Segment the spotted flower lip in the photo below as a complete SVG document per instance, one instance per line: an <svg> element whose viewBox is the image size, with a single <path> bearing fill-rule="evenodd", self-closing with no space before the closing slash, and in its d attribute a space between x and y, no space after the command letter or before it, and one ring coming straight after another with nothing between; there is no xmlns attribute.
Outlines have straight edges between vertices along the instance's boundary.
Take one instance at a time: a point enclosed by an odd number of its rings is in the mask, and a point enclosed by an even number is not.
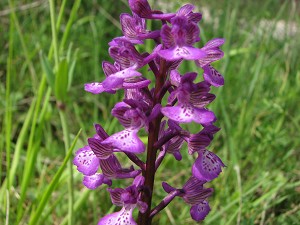
<svg viewBox="0 0 300 225"><path fill-rule="evenodd" d="M134 207L131 207L127 208L123 207L121 210L121 211L110 214L107 215L100 219L100 220L98 223L98 225L115 225L119 223L120 225L119 221L122 221L122 224L131 225L137 225L132 216L132 214Z"/></svg>
<svg viewBox="0 0 300 225"><path fill-rule="evenodd" d="M112 135L101 143L105 144L109 144L113 147L118 149L124 152L135 153L141 153L145 151L145 146L141 140L139 138L137 134L139 130L129 128L122 131L116 133Z"/></svg>
<svg viewBox="0 0 300 225"><path fill-rule="evenodd" d="M198 222L199 222L205 219L205 218L210 211L211 209L208 202L204 200L204 201L196 205L193 205L190 210L190 212L192 219Z"/></svg>
<svg viewBox="0 0 300 225"><path fill-rule="evenodd" d="M88 145L87 145L77 151L74 158L73 163L73 164L77 166L77 170L83 174L88 176L96 173L98 169L100 164L99 160Z"/></svg>
<svg viewBox="0 0 300 225"><path fill-rule="evenodd" d="M198 157L195 162L192 168L192 173L197 179L201 180L210 181L216 178L222 171L222 167L225 167L224 163L221 160L216 154L207 150L200 150L202 151L198 151Z"/></svg>

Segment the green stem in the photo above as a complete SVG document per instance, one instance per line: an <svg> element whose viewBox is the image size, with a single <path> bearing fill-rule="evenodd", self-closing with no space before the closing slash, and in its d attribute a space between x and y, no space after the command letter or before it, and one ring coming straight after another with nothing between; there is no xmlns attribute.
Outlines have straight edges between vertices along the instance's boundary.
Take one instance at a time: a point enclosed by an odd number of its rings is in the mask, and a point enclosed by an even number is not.
<svg viewBox="0 0 300 225"><path fill-rule="evenodd" d="M59 65L59 57L58 48L57 35L56 28L55 15L55 11L54 0L49 0L50 10L51 23L52 37L54 49L54 57L56 68L57 70L57 66Z"/></svg>
<svg viewBox="0 0 300 225"><path fill-rule="evenodd" d="M68 192L68 201L69 199L68 206L68 224L71 225L73 224L73 215L74 207L73 209L74 201L74 197L73 182L74 184L73 177L72 162L73 161L69 160L68 165L69 174L68 187L69 191ZM62 125L63 133L63 137L65 148L66 154L67 154L70 144L69 132L69 128L68 128L66 116L65 111L64 112L61 108L59 111L59 113Z"/></svg>

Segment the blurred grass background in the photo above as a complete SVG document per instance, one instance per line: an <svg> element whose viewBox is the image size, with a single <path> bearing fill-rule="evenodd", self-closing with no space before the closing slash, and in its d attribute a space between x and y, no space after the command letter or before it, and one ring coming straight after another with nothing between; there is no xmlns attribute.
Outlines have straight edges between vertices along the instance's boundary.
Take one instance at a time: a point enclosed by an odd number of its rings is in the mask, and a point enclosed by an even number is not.
<svg viewBox="0 0 300 225"><path fill-rule="evenodd" d="M83 1L52 1L52 5L47 1L12 0L0 2L0 42L1 46L0 61L0 155L1 159L0 174L1 181L0 198L0 224L96 224L100 217L116 209L112 206L108 193L100 188L94 191L87 190L81 183L82 176L67 162L69 154L86 144L86 138L94 134L93 123L101 123L110 134L122 128L110 114L110 110L122 96L121 92L114 96L104 94L96 96L83 91L83 83L104 79L100 61L108 59L108 43L113 37L120 36L119 13L129 11L126 0L110 1L99 0ZM201 23L201 46L207 41L216 37L226 37L226 43L222 48L225 53L224 59L214 64L225 77L225 87L212 90L218 97L209 107L218 117L217 125L222 128L209 148L220 156L227 166L221 176L206 186L215 188L215 193L210 199L212 210L203 224L229 225L234 224L269 224L298 225L300 220L300 87L299 41L300 35L300 1L285 0L245 1L233 0L199 1L193 0L199 11L204 13ZM157 180L164 180L179 187L191 174L190 170L193 160L185 154L183 162L176 162L168 156L157 174ZM189 208L180 199L176 199L154 220L154 224L170 224L174 225L195 224L190 217ZM152 4L153 8L171 12L178 9L183 2L159 0ZM48 81L51 74L71 80L64 86L51 89ZM157 204L165 195L158 181L154 200ZM70 145L81 127L82 131L74 147ZM197 69L191 64L186 64L184 70L189 71ZM64 103L64 107L57 107L56 99ZM191 131L197 131L200 127L190 126ZM68 205L72 200L74 212Z"/></svg>

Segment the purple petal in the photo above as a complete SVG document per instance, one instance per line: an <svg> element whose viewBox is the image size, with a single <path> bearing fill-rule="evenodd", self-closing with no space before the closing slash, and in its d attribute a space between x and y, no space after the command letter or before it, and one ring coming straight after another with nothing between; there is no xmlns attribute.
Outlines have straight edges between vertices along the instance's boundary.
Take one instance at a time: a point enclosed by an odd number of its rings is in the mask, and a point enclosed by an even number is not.
<svg viewBox="0 0 300 225"><path fill-rule="evenodd" d="M207 198L212 195L213 189L211 188L203 188L203 184L206 182L202 180L199 180L195 177L191 177L186 183L183 188L184 191L183 198L185 202L191 205L199 204L200 203Z"/></svg>
<svg viewBox="0 0 300 225"><path fill-rule="evenodd" d="M185 16L192 12L193 9L195 8L194 5L190 4L186 4L184 5L178 10L177 15L180 16Z"/></svg>
<svg viewBox="0 0 300 225"><path fill-rule="evenodd" d="M125 89L140 89L148 86L151 82L150 80L144 79L139 79L136 77L132 77L134 78L128 78L124 80L123 87Z"/></svg>
<svg viewBox="0 0 300 225"><path fill-rule="evenodd" d="M187 16L189 22L198 23L202 18L202 14L200 13L191 13L188 15Z"/></svg>
<svg viewBox="0 0 300 225"><path fill-rule="evenodd" d="M132 217L132 214L133 208L126 209L124 206L121 210L122 211L117 212L107 215L101 219L100 220L98 223L98 225L137 225L137 224Z"/></svg>
<svg viewBox="0 0 300 225"><path fill-rule="evenodd" d="M222 75L215 69L210 65L208 65L203 68L204 70L204 75L203 73L204 80L211 84L212 85L216 87L223 86L224 84L224 79Z"/></svg>
<svg viewBox="0 0 300 225"><path fill-rule="evenodd" d="M207 201L203 201L203 202L197 205L193 205L190 210L190 212L192 219L198 222L204 220L206 216L207 216L210 211L211 210L209 205Z"/></svg>
<svg viewBox="0 0 300 225"><path fill-rule="evenodd" d="M211 40L206 43L204 47L205 48L207 49L218 48L225 43L225 39L223 38L215 38Z"/></svg>
<svg viewBox="0 0 300 225"><path fill-rule="evenodd" d="M114 179L116 178L121 179L131 178L135 177L141 173L141 171L139 170L134 170L133 166L128 169L126 169L122 168L120 163L117 158L113 155L112 154L109 158L101 160L100 162L100 166L103 173L107 178Z"/></svg>
<svg viewBox="0 0 300 225"><path fill-rule="evenodd" d="M139 16L143 18L147 18L151 16L151 8L147 0L129 0L129 6L132 11L133 12Z"/></svg>
<svg viewBox="0 0 300 225"><path fill-rule="evenodd" d="M177 189L171 186L167 183L166 182L162 182L162 186L165 192L170 193L170 192L175 190Z"/></svg>
<svg viewBox="0 0 300 225"><path fill-rule="evenodd" d="M196 48L187 46L179 47L177 45L177 47L169 49L161 50L158 53L161 57L169 61L172 61L180 59L193 60L198 60L206 56L206 54L203 50Z"/></svg>
<svg viewBox="0 0 300 225"><path fill-rule="evenodd" d="M180 73L176 70L172 70L170 74L170 78L171 84L177 87L179 86L181 82L181 78Z"/></svg>
<svg viewBox="0 0 300 225"><path fill-rule="evenodd" d="M106 90L103 87L102 83L94 82L92 83L88 83L84 85L84 90L88 92L90 92L94 94L98 94L103 92Z"/></svg>
<svg viewBox="0 0 300 225"><path fill-rule="evenodd" d="M171 119L180 123L189 123L193 121L200 124L208 124L215 121L216 119L214 113L208 110L204 109L200 109L196 108L191 105L187 104L183 104L181 105L170 107L164 107L160 110L164 115L170 119Z"/></svg>
<svg viewBox="0 0 300 225"><path fill-rule="evenodd" d="M175 46L175 42L172 34L171 29L168 25L164 24L161 30L161 38L163 43L166 48L171 48Z"/></svg>
<svg viewBox="0 0 300 225"><path fill-rule="evenodd" d="M205 51L206 55L207 53L206 57L200 59L195 61L197 66L203 68L207 65L222 58L224 55L223 51L222 51L218 49L212 49L204 50L203 48L201 49Z"/></svg>
<svg viewBox="0 0 300 225"><path fill-rule="evenodd" d="M183 144L184 139L178 136L177 136L173 138L166 144L166 151L171 154L173 154L176 160L180 161L182 158L181 153L180 155L180 150Z"/></svg>
<svg viewBox="0 0 300 225"><path fill-rule="evenodd" d="M193 165L192 170L193 176L194 176L200 180L210 181L216 178L222 171L221 167L225 167L225 166L219 157L210 151L205 150L199 152L199 155L197 159Z"/></svg>
<svg viewBox="0 0 300 225"><path fill-rule="evenodd" d="M140 175L140 176L135 177L134 182L133 180L133 185L135 185L137 187L144 185L145 179L144 177Z"/></svg>
<svg viewBox="0 0 300 225"><path fill-rule="evenodd" d="M122 131L114 134L102 142L104 144L111 144L111 146L125 152L137 153L141 153L145 151L145 146L142 141L138 138L137 134L137 130L126 129Z"/></svg>
<svg viewBox="0 0 300 225"><path fill-rule="evenodd" d="M121 166L117 158L113 155L110 156L110 157L106 159L102 159L100 162L100 166L103 173L107 178L115 178L116 176L117 171L121 170Z"/></svg>
<svg viewBox="0 0 300 225"><path fill-rule="evenodd" d="M203 150L210 144L211 140L208 136L200 132L201 133L191 135L188 142L188 150L189 154L193 154L198 151Z"/></svg>
<svg viewBox="0 0 300 225"><path fill-rule="evenodd" d="M99 167L99 160L93 152L89 146L85 146L77 151L73 161L73 164L77 166L77 170L85 175L89 176L95 174L97 171Z"/></svg>
<svg viewBox="0 0 300 225"><path fill-rule="evenodd" d="M95 129L97 134L101 141L109 137L109 135L108 135L100 124L94 124Z"/></svg>
<svg viewBox="0 0 300 225"><path fill-rule="evenodd" d="M123 205L123 201L121 199L121 195L124 191L125 190L121 188L117 188L113 189L109 188L106 190L108 190L110 194L111 200L114 205L121 206Z"/></svg>
<svg viewBox="0 0 300 225"><path fill-rule="evenodd" d="M213 101L216 97L214 94L209 93L205 94L201 93L201 91L195 91L197 92L192 92L190 95L190 103L194 106L200 108L202 108L206 106Z"/></svg>
<svg viewBox="0 0 300 225"><path fill-rule="evenodd" d="M136 38L137 33L136 32L134 24L133 25L134 20L130 15L126 13L122 13L120 16L120 21L122 28L123 35L129 38Z"/></svg>
<svg viewBox="0 0 300 225"><path fill-rule="evenodd" d="M102 174L98 173L95 174L90 176L84 176L83 180L83 184L88 188L91 189L95 189L104 183L103 180L104 180L104 176Z"/></svg>
<svg viewBox="0 0 300 225"><path fill-rule="evenodd" d="M95 138L89 138L88 141L88 143L90 147L96 156L101 159L106 159L113 153L113 149L108 145L105 145L101 143L101 141Z"/></svg>
<svg viewBox="0 0 300 225"><path fill-rule="evenodd" d="M108 76L117 72L118 72L117 68L112 64L110 62L104 61L102 63L102 68L106 76Z"/></svg>
<svg viewBox="0 0 300 225"><path fill-rule="evenodd" d="M187 34L186 37L186 42L184 42L188 45L192 45L196 42L200 41L199 34L200 36L200 30L198 26L194 23L189 23L186 27Z"/></svg>

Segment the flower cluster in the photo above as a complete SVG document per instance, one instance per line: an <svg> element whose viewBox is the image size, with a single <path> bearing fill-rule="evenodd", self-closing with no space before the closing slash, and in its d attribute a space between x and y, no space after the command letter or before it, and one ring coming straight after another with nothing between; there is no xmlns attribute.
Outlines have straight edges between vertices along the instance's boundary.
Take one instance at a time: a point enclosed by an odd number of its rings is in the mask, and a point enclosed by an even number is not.
<svg viewBox="0 0 300 225"><path fill-rule="evenodd" d="M176 13L165 13L151 8L147 0L128 0L132 15L125 13L120 16L122 31L124 36L115 38L109 43L109 54L114 63L105 61L101 64L106 78L101 82L96 82L85 84L85 90L94 94L105 92L112 94L121 89L125 90L123 101L117 103L110 113L116 117L124 129L109 136L99 124L95 124L95 135L87 140L88 144L77 151L73 163L83 175L83 184L91 190L105 184L111 187L114 179L133 179L132 185L125 188L108 188L112 203L123 208L119 211L105 216L99 221L98 225L137 224L132 216L132 212L136 207L140 211L138 224L151 224L151 219L176 197L182 197L185 202L191 206L190 213L192 218L196 221L203 220L210 210L207 198L212 194L213 189L204 187L204 184L216 178L220 173L225 165L217 155L207 149L219 128L214 125L216 118L215 114L206 107L215 99L215 95L210 92L211 86L219 87L224 84L223 76L210 64L224 57L220 47L225 41L221 38L212 39L201 48L194 46L200 39L200 31L198 24L202 17L201 13L193 12L194 6L190 4L183 5ZM175 188L163 181L162 185L167 195L159 204L151 209L151 203L155 173L163 161L166 154L172 154L177 161L182 160L182 145L187 144L188 154L197 156L191 170L191 176L181 188ZM192 60L203 72L202 82L196 82L199 73L191 72L180 74L178 70L184 60ZM194 135L184 129L179 125L193 122L199 124L200 131ZM139 52L136 47L144 44L147 39L153 40L154 46L152 52ZM125 154L134 165L128 168L123 168L118 158L118 154ZM162 25L160 30L148 30L146 26L146 20L152 20ZM142 128L148 135L147 148L138 135ZM138 155L146 152L148 161L143 162ZM149 74L142 74L140 69L147 66Z"/></svg>

